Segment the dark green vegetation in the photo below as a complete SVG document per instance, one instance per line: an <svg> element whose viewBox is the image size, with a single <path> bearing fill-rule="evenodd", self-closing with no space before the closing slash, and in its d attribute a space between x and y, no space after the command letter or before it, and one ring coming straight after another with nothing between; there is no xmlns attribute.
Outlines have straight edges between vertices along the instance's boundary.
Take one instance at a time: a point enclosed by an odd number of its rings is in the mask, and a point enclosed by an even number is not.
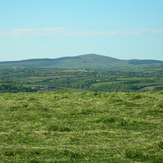
<svg viewBox="0 0 163 163"><path fill-rule="evenodd" d="M89 91L102 92L116 92L120 91L122 92L158 90L163 89L163 67L157 67L153 68L143 68L135 69L113 70L81 70L49 69L42 68L34 69L15 68L9 69L0 69L0 92L32 92L50 90L56 91L57 90L82 91L81 90Z"/></svg>
<svg viewBox="0 0 163 163"><path fill-rule="evenodd" d="M95 54L89 54L85 55L82 55L74 57L65 57L54 59L33 59L20 61L4 62L0 62L0 67L1 69L8 68L15 68L13 67L20 68L49 68L76 69L87 69L98 70L96 69L106 70L127 68L154 67L163 67L163 61L151 60L122 60L105 56L103 56Z"/></svg>
<svg viewBox="0 0 163 163"><path fill-rule="evenodd" d="M1 162L27 162L31 163L54 162L75 162L83 162L130 163L138 162L157 163L163 163L163 137L162 133L163 129L162 123L163 103L163 91L151 92L145 92L119 93L113 92L109 93L91 92L80 92L72 93L65 91L59 92L48 92L26 93L0 93L0 118L1 122L0 129L0 156Z"/></svg>

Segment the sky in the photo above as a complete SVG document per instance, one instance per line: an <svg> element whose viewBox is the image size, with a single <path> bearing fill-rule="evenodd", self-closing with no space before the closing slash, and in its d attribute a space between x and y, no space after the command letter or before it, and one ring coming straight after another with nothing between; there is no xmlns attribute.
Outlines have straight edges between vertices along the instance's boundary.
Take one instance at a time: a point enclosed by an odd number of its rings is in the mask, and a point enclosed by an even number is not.
<svg viewBox="0 0 163 163"><path fill-rule="evenodd" d="M96 54L108 56L121 59L152 59L163 60L163 0L0 0L0 61L7 61L28 59L35 58L55 58L67 56L73 56L93 53Z"/></svg>

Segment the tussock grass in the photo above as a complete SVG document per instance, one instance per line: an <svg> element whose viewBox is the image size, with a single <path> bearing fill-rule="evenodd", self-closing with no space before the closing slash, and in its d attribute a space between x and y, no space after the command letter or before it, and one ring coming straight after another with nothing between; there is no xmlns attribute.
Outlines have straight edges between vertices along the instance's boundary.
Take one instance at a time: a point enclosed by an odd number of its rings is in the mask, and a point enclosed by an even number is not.
<svg viewBox="0 0 163 163"><path fill-rule="evenodd" d="M104 93L78 92L72 93L63 91L61 92L48 92L26 93L10 93L0 94L0 118L1 122L0 129L0 157L2 162L29 162L33 163L50 162L107 162L125 162L142 162L161 163L163 160L163 138L162 134L163 128L162 118L163 100L163 92L129 93Z"/></svg>

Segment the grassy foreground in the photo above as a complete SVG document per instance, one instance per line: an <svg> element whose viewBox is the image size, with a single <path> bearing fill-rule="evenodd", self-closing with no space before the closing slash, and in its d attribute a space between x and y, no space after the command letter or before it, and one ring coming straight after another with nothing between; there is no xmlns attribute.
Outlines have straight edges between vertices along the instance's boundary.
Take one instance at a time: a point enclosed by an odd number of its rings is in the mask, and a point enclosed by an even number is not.
<svg viewBox="0 0 163 163"><path fill-rule="evenodd" d="M161 163L163 160L163 128L162 124L163 102L163 91L158 92L134 93L101 93L79 92L74 93L64 92L48 92L26 93L8 93L0 94L0 158L1 162L25 162L29 163L54 162L93 162L106 162L123 163L142 162Z"/></svg>

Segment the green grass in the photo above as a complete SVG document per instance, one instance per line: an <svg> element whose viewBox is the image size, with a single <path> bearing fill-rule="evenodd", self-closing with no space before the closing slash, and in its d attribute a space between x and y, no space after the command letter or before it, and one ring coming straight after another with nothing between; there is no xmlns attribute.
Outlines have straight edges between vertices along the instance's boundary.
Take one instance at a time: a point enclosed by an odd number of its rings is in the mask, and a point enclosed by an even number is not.
<svg viewBox="0 0 163 163"><path fill-rule="evenodd" d="M104 85L109 85L113 84L120 83L120 81L112 81L108 82L101 82L92 84L91 86L96 87Z"/></svg>
<svg viewBox="0 0 163 163"><path fill-rule="evenodd" d="M1 122L0 129L0 154L1 162L25 162L29 163L56 162L92 162L90 163L99 162L128 163L141 162L161 163L163 160L163 138L162 134L163 128L162 124L163 102L163 92L127 93L102 93L80 92L69 92L64 91L60 92L48 92L26 93L8 93L0 94L0 118Z"/></svg>

